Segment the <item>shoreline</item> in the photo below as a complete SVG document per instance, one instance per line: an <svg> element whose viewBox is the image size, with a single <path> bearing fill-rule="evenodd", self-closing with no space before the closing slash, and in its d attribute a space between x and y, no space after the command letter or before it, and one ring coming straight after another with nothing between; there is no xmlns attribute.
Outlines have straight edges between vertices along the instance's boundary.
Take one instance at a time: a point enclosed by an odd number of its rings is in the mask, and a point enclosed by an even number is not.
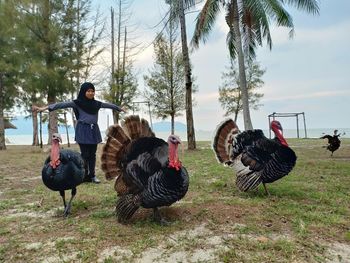
<svg viewBox="0 0 350 263"><path fill-rule="evenodd" d="M6 145L32 145L33 138L33 134L13 135L5 135ZM333 128L325 128L321 129L307 129L307 139L316 139L326 134L333 134ZM195 132L196 141L212 141L214 135L214 131L199 131L201 130ZM284 136L288 139L293 138L297 138L297 134L296 129L285 129L284 132ZM339 138L350 138L350 128L344 129L339 129L340 134L346 133L343 135ZM165 140L167 140L170 133L162 131L163 132L156 132L156 136ZM175 132L185 143L187 140L187 136L186 131ZM60 135L62 136L63 144L68 144L67 136L64 132ZM43 145L46 145L48 141L48 135L43 133ZM69 143L75 143L74 134L69 134ZM305 138L304 131L300 130L299 133L299 139ZM101 134L104 143L106 136L105 131L101 132ZM269 133L267 130L263 130L266 137L269 137Z"/></svg>

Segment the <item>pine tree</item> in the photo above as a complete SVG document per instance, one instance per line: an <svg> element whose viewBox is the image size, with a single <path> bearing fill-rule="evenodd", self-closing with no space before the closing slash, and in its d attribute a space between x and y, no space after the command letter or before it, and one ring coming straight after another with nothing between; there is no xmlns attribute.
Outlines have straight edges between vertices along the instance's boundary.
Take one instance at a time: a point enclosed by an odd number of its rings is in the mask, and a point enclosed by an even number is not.
<svg viewBox="0 0 350 263"><path fill-rule="evenodd" d="M133 44L128 30L129 28L127 24L128 19L126 17L128 16L127 12L129 5L129 1L118 0L118 11L116 31L114 30L115 20L113 7L111 10L111 51L112 61L111 70L112 68L111 76L111 80L109 84L109 89L104 91L103 94L104 99L112 102L122 107L129 108L137 94L137 87L138 86L136 77L133 71L133 62L132 57L136 54L132 54L138 46ZM113 111L113 117L114 123L119 123L119 111ZM115 32L117 34L117 38L115 42ZM115 45L117 45L116 52L115 51ZM115 63L115 55L117 59Z"/></svg>
<svg viewBox="0 0 350 263"><path fill-rule="evenodd" d="M5 137L4 112L11 109L14 105L18 96L18 86L16 85L18 82L18 73L20 70L20 66L21 54L16 42L17 37L16 37L15 33L19 32L16 28L17 26L15 22L16 12L12 1L0 1L0 72L0 150L6 150Z"/></svg>
<svg viewBox="0 0 350 263"><path fill-rule="evenodd" d="M242 93L240 84L239 71L237 68L237 61L230 58L230 66L227 72L222 73L223 84L219 89L219 101L221 105L226 111L224 115L227 116L234 114L234 121L237 121L238 114L243 111ZM261 78L265 72L265 70L261 68L259 63L255 61L247 60L248 62L245 70L247 78L248 96L249 100L249 104L252 109L256 110L262 105L258 103L263 96L263 94L256 92L256 89L261 88L264 83Z"/></svg>
<svg viewBox="0 0 350 263"><path fill-rule="evenodd" d="M181 111L185 110L186 105L185 100L184 69L185 70L180 44L177 40L176 27L172 20L170 20L165 34L159 34L154 44L155 60L153 68L150 72L150 76L144 76L145 84L149 89L145 91L145 96L152 105L154 114L159 118L165 119L169 117L171 118L171 132L173 135L175 130L174 125L175 117L182 115Z"/></svg>

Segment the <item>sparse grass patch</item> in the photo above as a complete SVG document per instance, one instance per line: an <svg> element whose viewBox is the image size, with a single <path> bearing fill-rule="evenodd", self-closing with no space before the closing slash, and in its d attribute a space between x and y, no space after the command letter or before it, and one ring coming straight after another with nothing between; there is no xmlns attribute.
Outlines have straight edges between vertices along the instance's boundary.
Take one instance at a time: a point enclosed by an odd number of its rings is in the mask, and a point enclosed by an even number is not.
<svg viewBox="0 0 350 263"><path fill-rule="evenodd" d="M350 231L346 232L344 236L345 236L345 240L348 241L350 241Z"/></svg>
<svg viewBox="0 0 350 263"><path fill-rule="evenodd" d="M78 187L78 191L72 205L71 215L67 218L63 218L63 203L58 192L51 191L44 186L41 180L41 168L48 154L36 147L20 146L8 146L8 150L0 152L0 240L0 262L39 262L47 259L65 262L134 262L147 256L160 263L164 259L186 262L183 258L196 262L323 262L328 258L336 262L340 256L344 262L350 262L350 251L341 252L330 255L326 244L350 244L350 202L349 198L350 180L350 139L342 139L341 148L332 156L321 147L325 143L321 140L290 139L290 146L295 149L298 157L296 166L289 175L267 186L271 195L267 197L261 186L255 191L244 193L239 192L235 186L235 176L231 169L218 164L208 142L198 142L198 150L185 152L182 161L190 173L190 186L187 195L179 202L169 208L161 208L160 212L171 225L165 226L159 225L152 220L152 210L140 209L128 224L119 224L114 213L117 198L113 187L114 181L106 181L101 170L97 167L97 175L102 181L101 185L83 184ZM151 251L160 253L153 257L146 254ZM209 260L198 255L208 252ZM200 232L195 235L189 234L195 229ZM66 198L70 198L70 191L66 191ZM101 144L97 155L100 156ZM73 145L73 149L78 150L77 146Z"/></svg>
<svg viewBox="0 0 350 263"><path fill-rule="evenodd" d="M266 262L293 262L297 260L297 262L322 262L317 260L320 251L316 250L312 251L303 251L303 247L299 243L292 240L284 239L280 239L274 240L265 236L261 236L254 238L245 235L243 236L239 236L225 242L225 249L218 250L218 257L223 262L249 262L253 263Z"/></svg>

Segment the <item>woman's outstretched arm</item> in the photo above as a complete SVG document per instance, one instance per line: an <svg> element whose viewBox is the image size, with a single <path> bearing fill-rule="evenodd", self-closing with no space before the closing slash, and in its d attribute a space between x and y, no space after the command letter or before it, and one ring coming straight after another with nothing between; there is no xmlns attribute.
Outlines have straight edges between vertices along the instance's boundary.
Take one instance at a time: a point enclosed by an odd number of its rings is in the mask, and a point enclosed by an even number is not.
<svg viewBox="0 0 350 263"><path fill-rule="evenodd" d="M40 112L44 111L48 109L48 106L44 106L40 107L35 105L32 106L32 111L35 111Z"/></svg>

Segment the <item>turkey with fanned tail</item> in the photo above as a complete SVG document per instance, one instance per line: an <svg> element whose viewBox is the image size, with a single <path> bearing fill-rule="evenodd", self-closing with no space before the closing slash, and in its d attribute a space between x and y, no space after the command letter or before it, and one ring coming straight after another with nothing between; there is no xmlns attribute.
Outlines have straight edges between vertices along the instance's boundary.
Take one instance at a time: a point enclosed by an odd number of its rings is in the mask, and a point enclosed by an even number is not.
<svg viewBox="0 0 350 263"><path fill-rule="evenodd" d="M153 209L153 215L155 220L160 223L166 222L161 218L158 208L162 206L169 206L184 197L187 192L189 184L189 178L188 173L179 160L177 149L181 141L176 135L170 135L167 143L162 139L155 137L146 120L140 118L136 115L126 117L121 127L117 124L110 127L107 134L107 140L102 152L101 161L101 168L105 173L106 179L110 180L116 178L114 187L119 197L116 206L116 211L119 222L127 222L140 207Z"/></svg>
<svg viewBox="0 0 350 263"><path fill-rule="evenodd" d="M280 122L273 120L269 126L275 135L275 139L270 139L266 138L261 130L257 129L240 132L236 124L233 120L229 119L221 123L218 127L216 131L213 143L213 149L219 162L225 165L232 167L236 173L236 184L239 190L244 191L252 190L256 188L262 183L264 187L266 194L269 194L266 187L265 183L271 183L285 176L292 170L295 165L297 157L292 149L288 145L282 133L283 130Z"/></svg>
<svg viewBox="0 0 350 263"><path fill-rule="evenodd" d="M327 134L319 138L322 139L327 139L328 141L328 145L323 147L325 148L330 151L331 151L331 156L333 156L333 153L337 150L338 150L341 144L341 142L339 138L342 135L340 134L338 134L338 130L334 130L334 135L332 136ZM342 134L344 135L346 134L344 133Z"/></svg>

